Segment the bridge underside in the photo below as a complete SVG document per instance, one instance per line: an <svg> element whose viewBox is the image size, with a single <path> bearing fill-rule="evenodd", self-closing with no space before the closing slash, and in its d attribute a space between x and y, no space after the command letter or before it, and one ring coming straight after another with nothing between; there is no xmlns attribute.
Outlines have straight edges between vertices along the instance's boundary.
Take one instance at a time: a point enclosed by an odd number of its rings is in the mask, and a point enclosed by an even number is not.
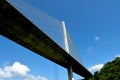
<svg viewBox="0 0 120 80"><path fill-rule="evenodd" d="M10 5L4 0L0 0L0 34L4 36L21 45L31 50L39 55L40 55L62 66L63 66L63 67L68 69L70 65L71 67L72 65L73 71L73 72L77 73L77 74L82 76L87 79L88 78L92 76L92 74L85 68L73 58L65 51L52 40L45 34L33 24L28 20L14 8Z"/></svg>

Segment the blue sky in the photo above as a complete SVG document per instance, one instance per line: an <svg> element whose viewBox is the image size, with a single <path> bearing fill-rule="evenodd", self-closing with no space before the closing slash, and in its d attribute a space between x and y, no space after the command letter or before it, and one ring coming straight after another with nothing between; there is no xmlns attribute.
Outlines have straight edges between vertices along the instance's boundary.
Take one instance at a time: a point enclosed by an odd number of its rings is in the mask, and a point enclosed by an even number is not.
<svg viewBox="0 0 120 80"><path fill-rule="evenodd" d="M120 55L120 35L119 37L120 31L120 4L119 6L120 1L118 0L67 0L58 0L60 1L55 0L49 1L51 0L24 0L24 1L37 8L55 18L59 20L60 21L65 21L67 29L73 41L75 46L78 51L84 66L92 72L96 71L94 70L99 70L103 65L105 63L109 61L112 61L115 57ZM1 46L0 53L0 71L5 73L6 69L4 68L11 68L18 63L17 65L21 66L22 67L24 71L29 77L34 76L36 80L40 78L37 77L44 77L49 80L54 80L55 78L55 64L48 60L42 57L35 54L27 49L24 48L2 36L0 36L0 48ZM67 80L67 70L59 66L57 66L58 80ZM11 74L18 77L17 78L15 77L14 80L18 80L18 78L21 78L17 75L24 75L19 73L15 75L16 71L18 72L20 71L15 70L11 71L8 71L13 73L15 74ZM74 75L75 79L76 80L81 77ZM5 80L7 80L6 77ZM25 65L23 66L20 65ZM24 67L26 66L27 68Z"/></svg>

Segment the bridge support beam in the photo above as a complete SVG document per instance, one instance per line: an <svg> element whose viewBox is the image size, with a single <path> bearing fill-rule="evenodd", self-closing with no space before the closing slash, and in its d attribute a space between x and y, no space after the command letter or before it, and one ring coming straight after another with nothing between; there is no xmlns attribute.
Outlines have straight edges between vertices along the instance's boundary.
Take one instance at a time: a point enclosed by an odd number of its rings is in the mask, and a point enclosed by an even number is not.
<svg viewBox="0 0 120 80"><path fill-rule="evenodd" d="M71 65L68 69L68 80L74 80L73 76L73 72L72 67Z"/></svg>
<svg viewBox="0 0 120 80"><path fill-rule="evenodd" d="M65 49L68 54L70 54L69 51L68 41L67 37L67 33L65 23L66 22L62 21L63 30L64 34L64 37ZM68 80L74 80L73 77L73 73L72 66L69 66L68 69Z"/></svg>
<svg viewBox="0 0 120 80"><path fill-rule="evenodd" d="M63 30L64 38L65 49L68 54L70 54L69 51L68 41L67 37L67 33L65 23L66 22L62 21Z"/></svg>

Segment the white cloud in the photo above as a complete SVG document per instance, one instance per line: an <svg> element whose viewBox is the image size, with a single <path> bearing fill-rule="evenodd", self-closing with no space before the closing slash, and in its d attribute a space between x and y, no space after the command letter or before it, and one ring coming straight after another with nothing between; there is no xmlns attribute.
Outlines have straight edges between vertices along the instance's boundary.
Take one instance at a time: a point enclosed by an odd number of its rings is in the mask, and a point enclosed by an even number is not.
<svg viewBox="0 0 120 80"><path fill-rule="evenodd" d="M115 56L118 57L120 57L120 55Z"/></svg>
<svg viewBox="0 0 120 80"><path fill-rule="evenodd" d="M98 36L97 36L96 35L94 39L97 41L98 41L102 38Z"/></svg>
<svg viewBox="0 0 120 80"><path fill-rule="evenodd" d="M92 72L93 71L100 71L101 68L103 68L104 64L97 64L99 65L95 65L87 69Z"/></svg>
<svg viewBox="0 0 120 80"><path fill-rule="evenodd" d="M2 80L6 78L11 78L13 76L11 72L7 71L5 71L5 70L0 68L0 80Z"/></svg>
<svg viewBox="0 0 120 80"><path fill-rule="evenodd" d="M93 51L93 47L91 46L90 45L86 51L89 53L91 53Z"/></svg>
<svg viewBox="0 0 120 80"><path fill-rule="evenodd" d="M4 68L0 68L0 80L10 79L17 76L21 77L23 80L47 80L47 78L39 76L35 76L27 73L31 70L27 67L27 66L22 64L18 62L16 62L11 66L5 66Z"/></svg>
<svg viewBox="0 0 120 80"><path fill-rule="evenodd" d="M32 75L27 75L23 77L25 78L23 79L28 80L48 80L44 77L38 76L36 77Z"/></svg>
<svg viewBox="0 0 120 80"><path fill-rule="evenodd" d="M20 64L22 63L16 62L11 66L7 66L3 69L6 71L12 72L18 75L23 76L27 74L27 72L31 71L30 70L27 66Z"/></svg>

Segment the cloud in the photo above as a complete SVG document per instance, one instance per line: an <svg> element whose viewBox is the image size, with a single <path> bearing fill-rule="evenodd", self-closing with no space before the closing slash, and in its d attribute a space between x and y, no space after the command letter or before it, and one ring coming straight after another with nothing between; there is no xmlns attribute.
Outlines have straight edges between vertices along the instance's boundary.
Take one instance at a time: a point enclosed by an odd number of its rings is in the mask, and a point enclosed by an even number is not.
<svg viewBox="0 0 120 80"><path fill-rule="evenodd" d="M31 71L30 70L27 66L22 64L18 62L16 62L11 66L5 66L4 68L0 68L0 80L11 79L18 76L24 80L47 80L47 78L39 76L35 76L27 73Z"/></svg>
<svg viewBox="0 0 120 80"><path fill-rule="evenodd" d="M86 51L89 53L91 53L93 51L93 47L91 46L90 45Z"/></svg>
<svg viewBox="0 0 120 80"><path fill-rule="evenodd" d="M92 72L93 71L100 71L101 68L103 68L104 64L97 64L99 65L95 65L87 69Z"/></svg>
<svg viewBox="0 0 120 80"><path fill-rule="evenodd" d="M26 73L30 71L30 70L27 66L20 64L22 63L16 62L11 66L7 66L3 69L6 71L12 72L18 75L23 76L28 74Z"/></svg>
<svg viewBox="0 0 120 80"><path fill-rule="evenodd" d="M120 57L120 55L115 56L118 57Z"/></svg>
<svg viewBox="0 0 120 80"><path fill-rule="evenodd" d="M0 68L0 80L2 80L6 78L11 78L13 76L11 72L3 70Z"/></svg>
<svg viewBox="0 0 120 80"><path fill-rule="evenodd" d="M96 36L93 38L97 41L99 41L101 38L102 37Z"/></svg>

